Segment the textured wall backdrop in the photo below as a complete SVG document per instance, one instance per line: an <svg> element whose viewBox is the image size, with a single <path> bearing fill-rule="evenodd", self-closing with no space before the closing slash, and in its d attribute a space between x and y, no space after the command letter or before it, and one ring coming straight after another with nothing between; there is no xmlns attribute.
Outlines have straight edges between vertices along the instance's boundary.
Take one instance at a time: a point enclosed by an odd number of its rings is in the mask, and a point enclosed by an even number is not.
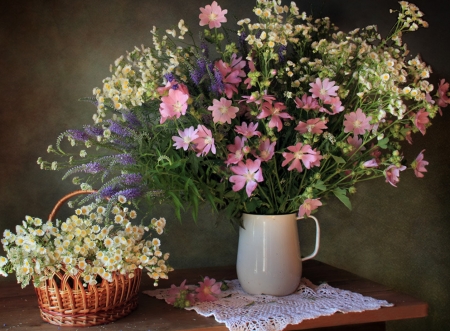
<svg viewBox="0 0 450 331"><path fill-rule="evenodd" d="M76 99L91 95L93 87L100 85L103 78L109 75L109 64L136 45L151 44L150 30L154 24L163 29L169 28L183 18L192 29L198 29L198 8L207 4L204 0L175 1L137 0L108 1L56 0L3 0L0 12L0 229L11 228L26 215L45 217L58 199L75 188L70 181L61 181L62 173L41 171L36 163L38 156L46 156L47 145L54 144L59 133L91 122L93 107ZM437 118L425 137L415 135L413 146L406 146L405 157L412 160L423 148L430 163L425 179L418 180L411 172L403 173L397 189L380 179L360 185L352 201L354 207L352 213L333 199L317 215L322 225L322 245L318 259L348 270L425 300L430 304L430 317L423 319L388 323L388 330L449 330L450 318L447 312L450 301L450 224L450 174L449 169L450 107L445 116ZM187 213L181 225L176 221L171 207L159 207L154 216L164 216L169 220L168 234L162 238L165 250L172 252L171 263L176 268L233 264L235 260L238 236L235 227L213 215L204 207L197 226ZM450 2L421 0L415 2L424 13L431 26L405 37L413 54L420 52L424 60L434 67L434 82L443 77L450 79L449 19ZM310 0L297 2L301 9L319 16L328 16L341 28L346 30L378 23L381 32L386 33L396 18L388 10L400 8L394 0ZM240 17L249 16L254 1L219 0L220 5ZM303 252L311 249L312 226L305 221L300 227Z"/></svg>

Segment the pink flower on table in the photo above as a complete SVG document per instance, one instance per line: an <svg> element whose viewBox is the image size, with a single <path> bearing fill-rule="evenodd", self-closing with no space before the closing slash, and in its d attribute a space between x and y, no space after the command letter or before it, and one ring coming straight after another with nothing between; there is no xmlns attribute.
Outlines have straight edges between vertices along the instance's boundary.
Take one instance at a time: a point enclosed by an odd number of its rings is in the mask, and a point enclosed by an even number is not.
<svg viewBox="0 0 450 331"><path fill-rule="evenodd" d="M296 130L303 134L307 133L307 132L315 134L320 134L324 132L322 131L327 129L326 122L327 121L324 121L319 118L312 118L314 119L310 119L305 122L299 122L299 123L295 129Z"/></svg>
<svg viewBox="0 0 450 331"><path fill-rule="evenodd" d="M426 132L426 125L429 121L428 115L430 114L424 110L426 109L422 108L413 116L414 120L414 123L419 130L424 136Z"/></svg>
<svg viewBox="0 0 450 331"><path fill-rule="evenodd" d="M385 171L386 182L390 183L392 186L396 187L396 185L399 181L400 171L402 171L406 169L406 166L402 166L398 167L394 165L390 165Z"/></svg>
<svg viewBox="0 0 450 331"><path fill-rule="evenodd" d="M185 285L186 281L185 279L180 285L181 286L177 287L176 286L172 284L171 287L168 292L168 297L164 300L169 304L175 305L176 301L181 299L181 292L184 291L187 293L185 298L186 300L189 304L191 307L195 302L195 297L193 293L188 293L188 287L189 286ZM187 306L185 301L183 306Z"/></svg>
<svg viewBox="0 0 450 331"><path fill-rule="evenodd" d="M227 145L227 149L230 151L230 155L229 153L227 159L225 162L227 165L240 163L239 162L244 158L245 154L244 148L245 150L247 138L243 137L236 136L234 142L234 144L231 144Z"/></svg>
<svg viewBox="0 0 450 331"><path fill-rule="evenodd" d="M320 199L313 199L307 198L300 207L299 210L298 217L301 218L305 216L306 215L309 217L312 211L316 209L323 204L320 201Z"/></svg>
<svg viewBox="0 0 450 331"><path fill-rule="evenodd" d="M316 99L311 96L309 96L306 94L305 93L302 97L302 99L299 99L297 96L295 99L295 103L297 108L299 108L307 110L315 110L319 108L319 105Z"/></svg>
<svg viewBox="0 0 450 331"><path fill-rule="evenodd" d="M249 198L257 186L257 182L262 182L263 180L262 170L260 167L262 161L258 159L254 161L250 159L247 159L245 165L242 161L236 166L231 167L231 171L236 174L230 177L229 181L234 184L232 188L235 192L239 191L246 185L246 192Z"/></svg>
<svg viewBox="0 0 450 331"><path fill-rule="evenodd" d="M285 166L291 162L292 162L288 169L290 171L294 169L301 173L303 170L301 162L304 164L305 168L309 169L313 166L319 166L321 161L322 157L319 152L312 149L310 145L304 145L300 142L294 146L290 146L286 148L293 153L285 152L281 153L285 159L282 163L282 166Z"/></svg>
<svg viewBox="0 0 450 331"><path fill-rule="evenodd" d="M269 123L269 128L277 127L278 131L281 131L283 127L282 119L293 119L288 113L282 112L287 108L284 104L280 102L275 102L273 105L272 102L265 102L262 106L262 112L256 118L261 119L271 116Z"/></svg>
<svg viewBox="0 0 450 331"><path fill-rule="evenodd" d="M335 82L331 80L330 82L328 78L326 78L322 81L320 78L316 78L315 82L309 84L312 88L308 91L312 93L312 97L322 99L320 100L325 100L329 97L333 96L337 96L336 92L339 88L339 86L335 86Z"/></svg>
<svg viewBox="0 0 450 331"><path fill-rule="evenodd" d="M212 114L214 123L226 123L231 124L231 119L234 119L236 117L236 113L240 110L238 107L231 106L232 101L222 97L220 101L216 99L213 100L213 105L208 107L208 110L212 111Z"/></svg>
<svg viewBox="0 0 450 331"><path fill-rule="evenodd" d="M366 150L366 148L361 146L363 142L362 139L358 138L358 136L352 136L348 137L347 141L353 148L351 152L348 154L353 155L357 150L362 151Z"/></svg>
<svg viewBox="0 0 450 331"><path fill-rule="evenodd" d="M203 155L203 156L207 154L211 151L214 154L216 154L216 148L214 143L214 139L212 135L212 132L208 128L203 125L198 125L197 131L198 139L197 137L194 141L193 139L193 144L195 144L195 151L197 152L197 156Z"/></svg>
<svg viewBox="0 0 450 331"><path fill-rule="evenodd" d="M172 138L175 143L172 145L176 147L176 149L182 148L186 151L192 142L196 140L199 136L198 135L198 130L194 129L193 125L191 127L184 130L185 131L178 130L178 132L180 136L173 136Z"/></svg>
<svg viewBox="0 0 450 331"><path fill-rule="evenodd" d="M425 167L430 163L427 161L423 160L424 154L423 156L423 152L426 150L422 150L416 158L411 165L412 169L413 169L416 176L416 177L420 178L424 177L423 172L427 172L426 168Z"/></svg>
<svg viewBox="0 0 450 331"><path fill-rule="evenodd" d="M220 282L216 282L215 278L210 279L210 278L206 276L203 281L204 282L198 282L200 286L196 288L197 296L198 301L202 302L213 301L217 300L217 297L214 295L217 295L221 293L220 287L221 289L222 283Z"/></svg>
<svg viewBox="0 0 450 331"><path fill-rule="evenodd" d="M273 156L275 152L275 149L276 141L271 143L269 137L261 141L260 141L260 142L258 150L258 154L255 153L254 156L264 162L269 161Z"/></svg>
<svg viewBox="0 0 450 331"><path fill-rule="evenodd" d="M159 109L161 115L160 124L164 123L167 119L172 118L178 118L182 115L186 115L187 106L187 102L189 98L189 94L184 93L181 89L173 90L175 89L170 89L167 96L162 97L161 100L162 102Z"/></svg>
<svg viewBox="0 0 450 331"><path fill-rule="evenodd" d="M216 1L213 1L211 5L207 5L203 8L202 6L200 9L201 13L199 16L200 22L200 26L210 25L209 26L210 29L215 28L220 28L221 24L227 22L225 14L227 14L227 10L222 10L222 8L218 5Z"/></svg>
<svg viewBox="0 0 450 331"><path fill-rule="evenodd" d="M236 132L242 135L247 138L249 138L253 136L261 136L261 132L257 131L258 123L253 123L253 122L248 124L245 122L241 122L243 123L239 126L236 126L235 129Z"/></svg>
<svg viewBox="0 0 450 331"><path fill-rule="evenodd" d="M441 79L439 84L437 93L439 98L437 102L439 107L440 107L439 110L440 115L442 116L442 112L441 107L444 108L450 103L450 99L447 94L449 89L449 84L447 81L446 83L444 79Z"/></svg>
<svg viewBox="0 0 450 331"><path fill-rule="evenodd" d="M348 133L349 132L353 132L355 136L356 135L361 134L365 134L366 130L370 130L371 126L370 125L370 121L373 117L369 116L368 117L364 114L360 108L359 108L355 111L357 112L352 112L348 114L344 115L345 119L343 123L344 125L344 132Z"/></svg>

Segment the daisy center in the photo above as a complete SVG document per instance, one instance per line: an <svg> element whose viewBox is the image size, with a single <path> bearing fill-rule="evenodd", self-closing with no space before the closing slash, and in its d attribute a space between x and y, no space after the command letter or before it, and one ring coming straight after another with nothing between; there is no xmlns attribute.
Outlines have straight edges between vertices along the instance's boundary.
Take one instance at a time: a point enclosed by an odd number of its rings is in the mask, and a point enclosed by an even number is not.
<svg viewBox="0 0 450 331"><path fill-rule="evenodd" d="M356 128L360 128L362 123L360 120L355 120L353 124L354 127Z"/></svg>

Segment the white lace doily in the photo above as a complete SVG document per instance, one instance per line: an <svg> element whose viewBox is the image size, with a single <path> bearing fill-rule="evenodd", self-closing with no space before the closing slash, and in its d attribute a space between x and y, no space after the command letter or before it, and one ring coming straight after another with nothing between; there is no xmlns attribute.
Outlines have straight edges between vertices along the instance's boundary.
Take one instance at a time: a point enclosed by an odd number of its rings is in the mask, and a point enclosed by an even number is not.
<svg viewBox="0 0 450 331"><path fill-rule="evenodd" d="M384 300L379 300L356 293L331 287L327 283L316 286L307 279L303 278L298 290L289 296L279 297L267 295L250 295L243 291L238 280L225 281L230 288L221 293L217 301L197 303L193 306L186 309L195 311L202 316L214 316L217 322L224 323L230 331L278 331L283 329L289 324L297 324L306 319L311 319L336 313L361 312L367 310L374 310L384 307L390 307L394 305ZM146 294L164 300L168 295L168 289L157 289L143 292Z"/></svg>

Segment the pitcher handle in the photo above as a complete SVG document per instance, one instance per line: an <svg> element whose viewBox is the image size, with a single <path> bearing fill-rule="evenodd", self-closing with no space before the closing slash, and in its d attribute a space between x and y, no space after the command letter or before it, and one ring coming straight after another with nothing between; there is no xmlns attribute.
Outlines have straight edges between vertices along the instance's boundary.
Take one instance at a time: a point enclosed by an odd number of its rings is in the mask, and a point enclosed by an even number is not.
<svg viewBox="0 0 450 331"><path fill-rule="evenodd" d="M319 223L316 217L310 215L309 217L313 219L315 221L316 227L316 233L315 248L312 254L305 257L300 260L305 261L314 258L317 254L319 249L320 243L320 228ZM305 218L297 218L297 220L301 220Z"/></svg>

